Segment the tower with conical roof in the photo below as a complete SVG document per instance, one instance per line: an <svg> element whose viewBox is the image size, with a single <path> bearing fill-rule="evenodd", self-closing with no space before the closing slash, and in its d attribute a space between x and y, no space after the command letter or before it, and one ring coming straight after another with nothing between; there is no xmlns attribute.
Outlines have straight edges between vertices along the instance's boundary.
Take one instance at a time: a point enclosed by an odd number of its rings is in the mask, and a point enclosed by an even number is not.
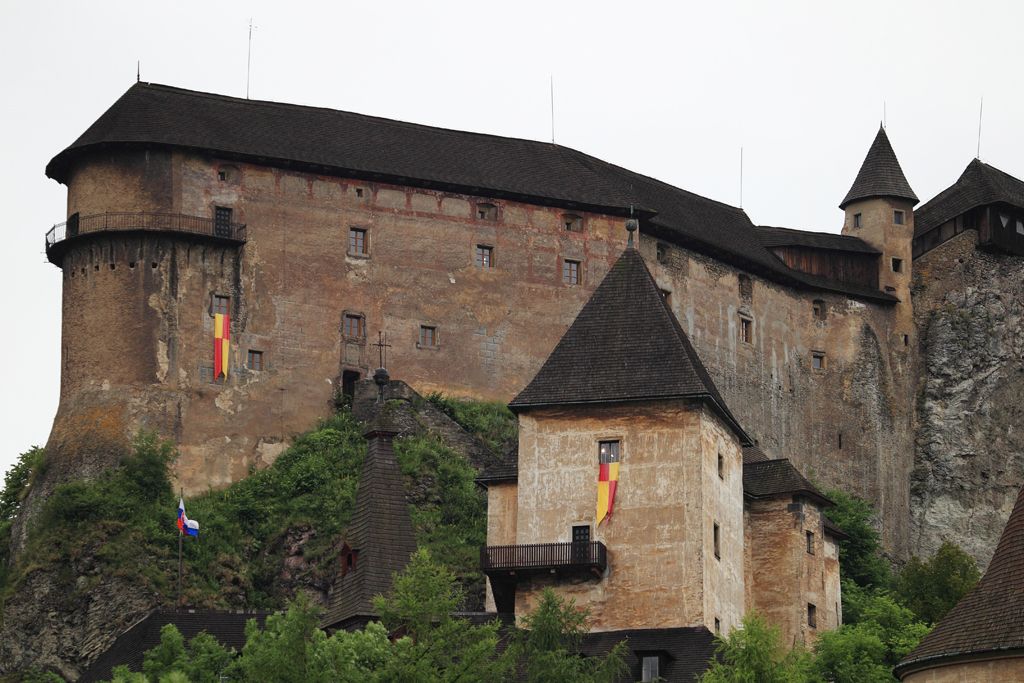
<svg viewBox="0 0 1024 683"><path fill-rule="evenodd" d="M1024 680L1024 488L1018 497L986 572L979 582L897 666L896 672L902 682L909 683L970 681L974 683L992 683Z"/></svg>
<svg viewBox="0 0 1024 683"><path fill-rule="evenodd" d="M890 341L898 347L904 344L899 339L907 334L907 342L913 335L913 321L910 294L914 215L913 208L919 201L905 176L884 128L880 126L853 184L840 205L845 212L842 234L858 237L881 252L878 288L900 299L902 311Z"/></svg>

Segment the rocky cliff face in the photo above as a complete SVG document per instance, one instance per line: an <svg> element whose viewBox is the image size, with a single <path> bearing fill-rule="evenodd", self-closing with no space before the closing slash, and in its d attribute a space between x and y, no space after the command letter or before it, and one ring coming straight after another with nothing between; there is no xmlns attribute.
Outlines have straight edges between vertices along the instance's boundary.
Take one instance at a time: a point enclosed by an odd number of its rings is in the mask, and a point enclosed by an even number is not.
<svg viewBox="0 0 1024 683"><path fill-rule="evenodd" d="M917 555L930 555L946 539L954 541L977 559L980 567L987 565L1024 478L1024 259L975 249L976 232L965 232L915 261L914 305L919 334L922 372L918 393L918 421L914 467L911 478L912 548Z"/></svg>

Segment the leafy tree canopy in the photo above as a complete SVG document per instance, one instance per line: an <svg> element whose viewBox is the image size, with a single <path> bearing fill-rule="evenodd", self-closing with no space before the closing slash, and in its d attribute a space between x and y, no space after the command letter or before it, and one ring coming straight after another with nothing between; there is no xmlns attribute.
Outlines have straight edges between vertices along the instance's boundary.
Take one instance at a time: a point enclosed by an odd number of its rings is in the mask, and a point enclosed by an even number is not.
<svg viewBox="0 0 1024 683"><path fill-rule="evenodd" d="M947 541L928 560L922 560L915 556L899 572L894 581L895 589L901 600L924 622L934 624L944 617L978 582L980 575L975 560L956 545Z"/></svg>

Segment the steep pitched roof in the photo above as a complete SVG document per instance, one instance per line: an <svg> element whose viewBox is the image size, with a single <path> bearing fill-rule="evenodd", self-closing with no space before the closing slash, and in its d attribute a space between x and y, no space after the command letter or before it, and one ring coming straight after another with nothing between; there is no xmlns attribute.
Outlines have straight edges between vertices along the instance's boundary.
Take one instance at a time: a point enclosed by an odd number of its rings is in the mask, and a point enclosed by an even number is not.
<svg viewBox="0 0 1024 683"><path fill-rule="evenodd" d="M979 206L1000 202L1024 208L1024 182L975 158L969 164L954 184L914 211L915 236L921 235L939 226L953 218Z"/></svg>
<svg viewBox="0 0 1024 683"><path fill-rule="evenodd" d="M685 398L706 401L736 433L744 444L751 442L729 410L685 333L672 313L638 251L628 247L613 266L528 386L513 399L509 408L518 411L545 406L593 404Z"/></svg>
<svg viewBox="0 0 1024 683"><path fill-rule="evenodd" d="M908 183L884 129L881 126L868 152L853 185L840 205L840 209L857 200L875 197L889 197L909 200L916 204L919 200Z"/></svg>
<svg viewBox="0 0 1024 683"><path fill-rule="evenodd" d="M147 83L135 83L74 142L48 162L46 175L65 183L75 163L87 154L110 148L176 148L255 163L497 197L626 215L630 207L638 207L651 233L724 260L789 286L837 291L860 297L878 298L879 293L851 289L841 282L816 282L790 269L760 245L744 210L718 202L556 144L451 130L322 108L236 98Z"/></svg>
<svg viewBox="0 0 1024 683"><path fill-rule="evenodd" d="M831 501L800 473L798 469L786 458L756 461L745 458L743 468L743 480L744 494L753 498L767 498L783 495L801 494L812 498L826 505L831 505Z"/></svg>
<svg viewBox="0 0 1024 683"><path fill-rule="evenodd" d="M250 619L255 619L262 626L270 612L256 612L205 610L156 610L149 614L116 638L112 645L97 657L78 679L79 683L90 683L111 678L113 667L125 665L134 671L141 671L145 652L160 644L160 629L167 624L174 624L187 641L204 631L213 636L222 646L240 651L245 643L245 624Z"/></svg>
<svg viewBox="0 0 1024 683"><path fill-rule="evenodd" d="M328 607L322 621L323 628L342 628L377 616L371 601L376 595L389 593L392 586L392 574L404 570L417 545L405 495L405 484L392 447L392 440L398 429L378 422L367 431L369 441L358 486L354 512L345 537L345 543L358 553L353 568L337 578L330 595Z"/></svg>
<svg viewBox="0 0 1024 683"><path fill-rule="evenodd" d="M760 241L767 248L782 246L795 246L834 251L854 252L872 255L882 254L881 252L857 237L833 233L815 232L772 226L757 226L757 234Z"/></svg>
<svg viewBox="0 0 1024 683"><path fill-rule="evenodd" d="M900 663L897 668L897 675L941 664L940 659L1016 651L1014 656L1024 656L1024 490L1022 488L986 572L974 589L964 597Z"/></svg>

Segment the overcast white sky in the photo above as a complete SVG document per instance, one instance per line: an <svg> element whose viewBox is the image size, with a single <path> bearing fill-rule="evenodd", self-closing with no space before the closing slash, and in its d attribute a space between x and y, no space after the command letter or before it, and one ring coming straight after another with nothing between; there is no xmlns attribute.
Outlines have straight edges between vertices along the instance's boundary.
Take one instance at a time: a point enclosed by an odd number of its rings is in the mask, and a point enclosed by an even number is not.
<svg viewBox="0 0 1024 683"><path fill-rule="evenodd" d="M66 189L43 175L46 162L79 135L135 81L136 60L141 60L142 80L237 96L245 95L247 32L253 17L251 97L322 106L453 128L542 140L550 139L549 75L554 75L556 141L717 200L739 204L739 148L745 148L744 207L755 223L839 232L842 216L837 207L853 180L887 106L887 131L913 188L924 201L950 185L976 153L980 97L985 97L981 159L1024 178L1024 95L1020 87L1024 56L1024 3L987 1L729 2L366 2L61 2L0 0L0 198L7 260L0 273L4 320L0 349L6 367L0 387L0 471L32 444L44 444L58 403L61 275L43 256L46 229L65 218Z"/></svg>

